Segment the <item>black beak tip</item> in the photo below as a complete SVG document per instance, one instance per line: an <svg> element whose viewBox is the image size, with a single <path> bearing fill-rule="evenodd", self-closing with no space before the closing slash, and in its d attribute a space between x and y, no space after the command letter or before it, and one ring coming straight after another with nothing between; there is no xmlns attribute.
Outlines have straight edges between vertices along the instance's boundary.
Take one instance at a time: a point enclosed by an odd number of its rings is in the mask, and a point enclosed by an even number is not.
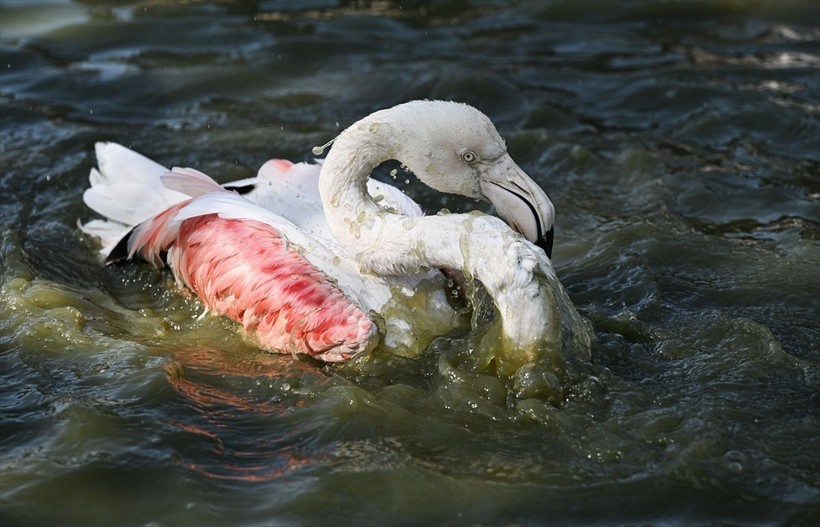
<svg viewBox="0 0 820 527"><path fill-rule="evenodd" d="M554 226L550 230L545 233L545 235L537 240L536 245L543 250L550 259L552 258L552 254L554 239Z"/></svg>

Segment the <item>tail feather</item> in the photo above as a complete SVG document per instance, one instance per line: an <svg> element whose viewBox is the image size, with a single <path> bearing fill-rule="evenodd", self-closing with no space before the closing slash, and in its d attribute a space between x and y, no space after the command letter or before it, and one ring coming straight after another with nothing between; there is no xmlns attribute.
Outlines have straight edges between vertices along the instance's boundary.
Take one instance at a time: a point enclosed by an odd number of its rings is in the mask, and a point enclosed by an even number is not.
<svg viewBox="0 0 820 527"><path fill-rule="evenodd" d="M169 170L167 168L139 153L113 142L96 142L95 147L95 153L98 161L99 171L107 177L112 177L135 182L150 184L158 177Z"/></svg>
<svg viewBox="0 0 820 527"><path fill-rule="evenodd" d="M166 167L116 143L100 142L95 147L99 169L92 169L89 175L91 187L84 192L83 199L88 207L107 218L129 226L133 226L188 198L185 194L167 188L162 184L161 176L169 171Z"/></svg>
<svg viewBox="0 0 820 527"><path fill-rule="evenodd" d="M225 189L209 176L195 169L175 167L171 171L164 174L160 178L162 183L165 187L182 193L190 197L196 197L211 192L224 190Z"/></svg>
<svg viewBox="0 0 820 527"><path fill-rule="evenodd" d="M166 167L142 155L116 143L108 142L98 142L95 146L98 168L92 168L89 174L90 187L83 193L83 200L88 207L107 219L105 220L96 219L80 225L80 229L88 235L99 239L103 247L101 253L107 258L118 244L131 230L135 226L159 214L174 205L190 198L186 195L163 186L162 176L169 171Z"/></svg>

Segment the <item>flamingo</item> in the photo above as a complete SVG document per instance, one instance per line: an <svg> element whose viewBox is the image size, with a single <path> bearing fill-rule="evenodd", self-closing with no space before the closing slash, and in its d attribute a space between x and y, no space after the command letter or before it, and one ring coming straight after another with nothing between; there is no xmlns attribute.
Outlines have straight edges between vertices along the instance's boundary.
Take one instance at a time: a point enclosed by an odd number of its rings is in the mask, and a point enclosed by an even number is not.
<svg viewBox="0 0 820 527"><path fill-rule="evenodd" d="M254 178L221 185L197 169L165 167L116 143L97 143L98 169L92 169L83 199L88 207L105 217L80 225L84 232L100 239L107 262L138 257L159 266L167 264L180 285L193 291L208 309L240 322L262 348L275 352L307 354L328 362L345 361L380 344L398 354L413 355L434 338L453 329L458 315L449 300L442 269L458 271L482 284L495 304L501 323L501 344L518 355L518 364L535 359L542 347L560 348L562 317L575 312L556 278L549 256L552 248L554 208L544 191L513 161L491 120L477 109L462 103L426 100L409 102L373 113L340 132L323 162L305 164L273 159L264 164ZM423 215L420 207L396 187L370 179L372 170L387 160L397 160L434 190L490 201L502 219L481 213ZM313 150L318 156L329 144Z"/></svg>

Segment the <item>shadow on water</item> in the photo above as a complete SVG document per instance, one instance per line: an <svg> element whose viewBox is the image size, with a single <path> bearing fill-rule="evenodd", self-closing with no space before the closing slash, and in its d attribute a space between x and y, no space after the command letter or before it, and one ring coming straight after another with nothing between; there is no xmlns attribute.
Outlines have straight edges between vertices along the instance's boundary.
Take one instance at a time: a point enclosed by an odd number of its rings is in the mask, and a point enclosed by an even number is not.
<svg viewBox="0 0 820 527"><path fill-rule="evenodd" d="M820 15L808 3L764 1L611 2L527 1L159 1L0 1L0 298L0 523L12 525L294 525L813 524L820 522L820 377L820 280ZM222 181L250 176L270 156L309 161L312 149L370 111L415 98L458 99L478 106L496 122L515 160L543 186L558 209L554 266L573 303L594 328L597 344L556 405L547 393L549 368L530 368L515 380L494 375L481 360L481 335L467 330L437 338L418 359L378 355L341 367L261 353L224 319L203 316L199 302L178 293L169 274L138 265L108 269L98 264L95 244L79 235L75 222L93 217L81 203L96 140L115 140L170 165L195 166ZM483 205L433 194L408 175L397 179L428 211L480 209Z"/></svg>

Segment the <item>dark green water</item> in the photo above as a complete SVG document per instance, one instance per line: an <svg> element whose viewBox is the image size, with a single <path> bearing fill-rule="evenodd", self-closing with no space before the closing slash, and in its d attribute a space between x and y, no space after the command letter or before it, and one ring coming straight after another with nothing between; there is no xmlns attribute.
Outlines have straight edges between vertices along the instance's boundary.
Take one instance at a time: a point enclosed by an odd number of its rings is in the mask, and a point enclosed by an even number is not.
<svg viewBox="0 0 820 527"><path fill-rule="evenodd" d="M48 1L0 0L0 472L0 525L334 526L339 525L819 525L820 513L820 11L812 2L727 0L686 2L446 1L427 9L419 1ZM310 159L310 149L369 112L415 98L456 99L474 104L494 119L518 163L545 188L558 209L555 267L579 311L593 323L598 341L590 363L559 409L536 397L512 397L510 385L469 362L477 334L439 338L420 360L378 358L345 368L325 368L259 352L244 342L233 324L211 316L199 320L200 305L176 293L170 276L144 266L102 268L75 221L93 217L81 203L96 140L117 140L163 162L197 167L223 180L250 176L268 157ZM410 181L409 188L428 209L465 210L476 203L446 200Z"/></svg>

